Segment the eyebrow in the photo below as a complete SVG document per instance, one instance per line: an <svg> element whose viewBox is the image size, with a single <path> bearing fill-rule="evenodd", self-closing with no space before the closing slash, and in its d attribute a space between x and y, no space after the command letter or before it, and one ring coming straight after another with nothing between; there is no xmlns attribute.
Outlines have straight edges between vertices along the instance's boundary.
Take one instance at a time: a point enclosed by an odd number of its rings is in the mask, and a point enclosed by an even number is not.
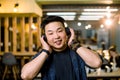
<svg viewBox="0 0 120 80"><path fill-rule="evenodd" d="M57 30L62 29L64 28L58 27ZM47 32L52 32L52 30L48 30Z"/></svg>

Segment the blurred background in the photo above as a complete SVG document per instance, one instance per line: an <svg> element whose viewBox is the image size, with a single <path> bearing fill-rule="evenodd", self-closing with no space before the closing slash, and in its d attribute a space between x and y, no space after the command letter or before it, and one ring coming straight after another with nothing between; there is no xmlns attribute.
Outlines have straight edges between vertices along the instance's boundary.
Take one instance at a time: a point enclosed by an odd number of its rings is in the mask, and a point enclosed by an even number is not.
<svg viewBox="0 0 120 80"><path fill-rule="evenodd" d="M86 68L88 75L89 73L88 78L92 80L95 79L103 79L108 80L109 77L112 80L118 80L120 76L119 65L120 67L120 57L119 59L120 51L120 0L0 0L0 71L1 69L0 75L1 79L5 80L9 79L20 79L20 71L22 66L31 59L31 57L37 53L41 47L41 43L39 40L41 33L40 25L45 16L50 15L57 15L63 17L66 21L65 25L66 27L70 27L74 29L78 39L82 45L100 54L101 58L102 58L104 63L101 68L97 69L92 69L88 67L86 67ZM8 64L3 62L3 60L7 61L7 59L3 59L3 55L6 53L12 53L16 60L16 68L18 68L14 70L12 62L12 61L8 63L12 64L8 66ZM8 62L13 59L8 58ZM104 72L103 75L101 75L101 72ZM13 74L15 76L9 76ZM18 78L17 78L16 74L18 74ZM89 74L92 73L94 74Z"/></svg>

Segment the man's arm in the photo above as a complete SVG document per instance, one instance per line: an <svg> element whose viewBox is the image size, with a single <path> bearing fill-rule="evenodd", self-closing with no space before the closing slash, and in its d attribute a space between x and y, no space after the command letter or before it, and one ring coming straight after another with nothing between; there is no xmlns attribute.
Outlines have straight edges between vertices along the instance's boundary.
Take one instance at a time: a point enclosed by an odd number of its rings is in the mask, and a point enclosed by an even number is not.
<svg viewBox="0 0 120 80"><path fill-rule="evenodd" d="M21 71L21 78L24 80L32 80L38 73L43 65L45 61L48 57L48 56L52 51L48 44L44 41L43 37L40 38L40 39L42 46L42 50L41 54L40 54L35 58L31 61L24 65Z"/></svg>
<svg viewBox="0 0 120 80"><path fill-rule="evenodd" d="M76 39L76 37L73 29L70 28L71 34L71 36L68 43L69 47L73 48L71 49L75 51L79 54L79 55L85 62L88 66L95 68L100 67L102 63L102 61L98 54L91 50L81 46L80 44Z"/></svg>
<svg viewBox="0 0 120 80"><path fill-rule="evenodd" d="M21 71L21 78L24 80L31 80L37 75L41 68L48 56L45 52L41 52L41 54L39 55L31 61L24 65Z"/></svg>
<svg viewBox="0 0 120 80"><path fill-rule="evenodd" d="M94 51L88 49L84 47L80 47L75 51L80 55L78 56L82 56L81 57L85 62L88 66L95 68L97 68L101 66L102 65L102 61L98 54Z"/></svg>

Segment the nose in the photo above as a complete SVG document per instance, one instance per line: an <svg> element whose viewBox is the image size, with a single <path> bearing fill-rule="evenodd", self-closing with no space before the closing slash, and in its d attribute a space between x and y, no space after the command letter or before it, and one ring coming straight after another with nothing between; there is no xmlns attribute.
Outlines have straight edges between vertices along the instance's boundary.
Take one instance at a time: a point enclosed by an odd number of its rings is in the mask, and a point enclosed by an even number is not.
<svg viewBox="0 0 120 80"><path fill-rule="evenodd" d="M59 38L59 34L58 33L54 33L54 38Z"/></svg>

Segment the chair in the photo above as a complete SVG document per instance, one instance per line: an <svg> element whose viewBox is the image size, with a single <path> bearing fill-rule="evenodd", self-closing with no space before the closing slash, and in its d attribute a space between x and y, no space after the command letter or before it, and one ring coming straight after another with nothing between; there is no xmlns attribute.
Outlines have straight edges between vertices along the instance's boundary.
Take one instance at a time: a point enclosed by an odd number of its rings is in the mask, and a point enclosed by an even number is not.
<svg viewBox="0 0 120 80"><path fill-rule="evenodd" d="M2 79L3 71L3 66L2 61L2 57L0 55L0 80Z"/></svg>
<svg viewBox="0 0 120 80"><path fill-rule="evenodd" d="M17 66L16 68L17 61L15 57L12 53L8 52L4 53L2 58L2 62L5 66L5 68L2 78L2 80L4 80L5 77L9 70L10 68L13 74L14 79L17 80L18 73L17 75L18 71L17 73Z"/></svg>

